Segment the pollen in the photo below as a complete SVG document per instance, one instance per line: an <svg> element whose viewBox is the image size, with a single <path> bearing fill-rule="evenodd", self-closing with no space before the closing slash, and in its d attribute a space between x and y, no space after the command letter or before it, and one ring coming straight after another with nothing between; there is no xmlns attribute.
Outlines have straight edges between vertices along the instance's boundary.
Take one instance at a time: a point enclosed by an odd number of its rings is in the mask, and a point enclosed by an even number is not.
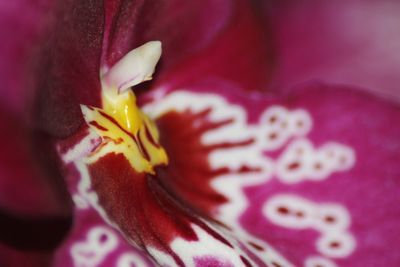
<svg viewBox="0 0 400 267"><path fill-rule="evenodd" d="M161 53L161 46L156 42L150 42L132 51L123 58L102 77L102 108L81 105L83 116L90 129L96 132L100 137L102 142L85 158L88 164L96 162L97 160L110 154L123 154L135 170L140 173L144 172L154 174L156 166L168 164L168 158L165 149L159 144L159 132L154 122L145 114L141 111L136 102L136 96L130 88L133 84L129 81L135 80L135 84L150 79ZM136 80L141 77L139 82Z"/></svg>

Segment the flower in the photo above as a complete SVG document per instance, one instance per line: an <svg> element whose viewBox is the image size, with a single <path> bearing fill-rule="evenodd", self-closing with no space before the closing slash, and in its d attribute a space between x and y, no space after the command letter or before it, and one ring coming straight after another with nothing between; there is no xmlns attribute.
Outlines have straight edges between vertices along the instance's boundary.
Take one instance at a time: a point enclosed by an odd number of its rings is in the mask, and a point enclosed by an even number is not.
<svg viewBox="0 0 400 267"><path fill-rule="evenodd" d="M33 115L24 113L21 103L30 103L27 97L16 98L4 108L15 112L17 119L3 116L5 138L22 147L6 147L2 163L7 177L23 178L1 180L21 189L22 196L5 195L2 206L6 207L3 217L17 226L6 224L7 228L25 238L17 242L5 234L1 237L11 245L32 249L45 229L41 223L35 230L42 230L30 239L23 230L34 224L21 215L35 215L42 223L61 218L52 234L57 233L56 238L47 240L41 248L54 247L70 225L71 210L63 184L65 180L75 205L72 229L50 263L55 266L110 266L153 265L147 254L160 264L212 266L251 266L255 265L282 266L300 265L309 266L377 266L377 259L390 267L399 261L388 245L398 245L396 178L398 174L398 105L361 92L348 86L307 83L295 86L292 91L258 92L254 89L283 86L279 77L290 77L289 81L303 82L302 78L288 74L272 73L271 54L274 40L274 26L268 34L258 19L250 1L208 1L198 4L175 1L162 3L117 1L75 3L71 1L57 4L57 19L47 31L55 31L37 56L33 88L26 78L8 87L23 90L34 88ZM162 62L149 88L135 88L141 111L137 108L134 95L128 88L149 77L159 56L159 42L148 43L136 50L131 50L150 40L161 40L163 48ZM1 252L7 264L16 264L18 252L4 247ZM50 262L48 255L23 253L39 266ZM45 159L30 156L30 133L34 133L35 152L46 151ZM30 174L16 175L15 161L9 155L27 163L22 170ZM335 81L327 70L328 76L315 73L334 82L357 83L357 79ZM22 185L36 186L38 190L23 190ZM192 25L202 31L193 35ZM61 158L63 167L54 168ZM23 75L17 71L9 71L14 75ZM43 10L54 7L43 5ZM10 64L11 70L19 67Z"/></svg>

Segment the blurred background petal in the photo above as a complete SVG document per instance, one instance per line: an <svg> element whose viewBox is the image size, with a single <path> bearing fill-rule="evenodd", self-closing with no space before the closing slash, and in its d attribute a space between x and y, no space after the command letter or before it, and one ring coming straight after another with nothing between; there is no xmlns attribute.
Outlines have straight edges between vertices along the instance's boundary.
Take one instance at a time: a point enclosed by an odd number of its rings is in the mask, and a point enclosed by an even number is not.
<svg viewBox="0 0 400 267"><path fill-rule="evenodd" d="M3 39L0 45L0 77L1 81L0 92L0 117L1 121L0 136L2 141L0 159L0 239L2 243L24 250L51 250L60 242L68 230L71 223L71 203L61 176L61 172L54 149L46 136L31 129L31 115L30 108L32 99L34 95L33 84L34 76L32 72L33 55L37 50L43 33L46 27L52 5L49 1L29 1L19 0L0 3L0 22L2 26L0 32ZM0 254L0 266L22 266L22 261L18 252L1 245ZM26 262L26 266L43 266L43 262L35 264L37 258L42 259L33 253L27 253L32 261Z"/></svg>
<svg viewBox="0 0 400 267"><path fill-rule="evenodd" d="M378 1L374 0L326 1L297 1L288 0L284 1L265 1L265 12L268 22L273 30L273 39L277 55L275 73L272 85L277 89L287 88L294 84L303 82L310 79L317 79L329 82L353 85L366 88L375 93L400 100L400 77L399 73L400 65L400 57L398 52L400 48L400 2L389 0Z"/></svg>

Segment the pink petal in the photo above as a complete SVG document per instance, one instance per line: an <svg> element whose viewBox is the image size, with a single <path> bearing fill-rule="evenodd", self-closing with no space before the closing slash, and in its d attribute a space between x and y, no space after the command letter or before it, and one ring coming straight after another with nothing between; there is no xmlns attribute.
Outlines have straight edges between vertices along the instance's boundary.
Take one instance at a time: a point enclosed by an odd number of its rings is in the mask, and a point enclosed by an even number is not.
<svg viewBox="0 0 400 267"><path fill-rule="evenodd" d="M0 32L3 40L0 44L0 78L2 82L2 86L0 92L0 99L2 107L21 114L26 112L26 106L30 104L33 96L32 84L30 83L33 76L29 67L32 63L32 57L39 43L48 19L46 15L52 7L50 1L44 0L34 2L23 0L0 3L0 24L2 25Z"/></svg>
<svg viewBox="0 0 400 267"><path fill-rule="evenodd" d="M312 142L316 149L331 141L338 142L354 150L356 160L353 167L345 171L331 173L323 179L315 181L306 176L299 183L286 184L278 174L269 182L264 185L246 189L246 194L250 200L251 207L243 217L242 222L252 233L266 240L296 265L302 265L307 257L320 253L317 249L317 240L323 240L323 231L312 225L298 230L271 222L262 211L271 198L280 194L291 194L311 201L317 205L330 204L338 204L347 209L350 215L351 225L347 231L356 239L355 251L346 256L332 259L339 266L397 266L400 262L396 250L400 245L400 233L398 225L400 215L398 190L400 185L398 178L400 174L399 162L400 136L399 106L389 102L356 91L349 88L337 87L317 84L297 88L294 93L277 97L275 103L293 110L298 108L305 109L313 119L313 128L306 138ZM260 105L267 105L268 101L260 101ZM268 152L267 156L278 157L272 154Z"/></svg>
<svg viewBox="0 0 400 267"><path fill-rule="evenodd" d="M399 198L398 191L400 135L399 105L364 93L352 88L319 84L306 84L294 88L292 92L274 95L246 94L231 87L220 85L203 84L184 92L176 91L158 98L144 106L148 112L161 115L158 122L163 144L171 155L171 166L173 175L163 175L161 181L185 203L233 228L236 232L245 231L244 239L260 238L297 266L317 264L328 266L377 266L382 263L386 266L397 266L400 262L395 250L400 244L398 223L400 211L398 206ZM268 159L272 165L266 165L271 171L260 176L256 183L244 174L232 172L229 164L218 173L207 172L212 165L233 153L227 143L235 134L239 136L254 128L260 152L257 159ZM230 102L216 105L213 116L232 117L238 121L233 104L245 108L247 118L241 127L242 131L233 130L218 138L223 141L214 145L214 150L198 141L198 135L204 140L204 135L217 129L213 127L207 114L207 101L216 103L215 98L222 95ZM266 120L265 114L278 106L286 110L289 115L286 127L292 128L292 124L300 129L288 135L281 129L276 131L275 139L284 136L283 142L275 147L271 146L268 124L284 122L277 117L273 120ZM282 206L278 209L284 218L301 218L294 224L281 217L281 221L267 215L266 211L276 200L285 204L284 198L289 199L289 206ZM284 156L289 154L291 147L301 142L309 144L296 160L296 165L289 161L284 165ZM254 159L254 150L247 150L244 144L242 152L236 158L243 165L247 158ZM256 250L269 251L265 243L250 241ZM218 157L209 157L216 149L227 150ZM226 203L235 203L236 208L224 213ZM284 174L279 166L288 166L289 173ZM302 126L295 122L303 116ZM333 151L333 157L324 158ZM178 113L165 113L169 109ZM230 123L219 126L224 129ZM228 172L232 177L223 177ZM194 94L188 99L187 94Z"/></svg>
<svg viewBox="0 0 400 267"><path fill-rule="evenodd" d="M353 85L368 88L375 93L400 99L398 85L400 81L399 75L400 59L397 52L400 48L400 39L398 34L400 23L400 6L398 1L363 1L354 0L350 1L286 1L282 3L278 1L266 3L266 16L273 29L272 39L277 49L277 68L273 83L275 88L287 87L311 79L321 79L328 82Z"/></svg>

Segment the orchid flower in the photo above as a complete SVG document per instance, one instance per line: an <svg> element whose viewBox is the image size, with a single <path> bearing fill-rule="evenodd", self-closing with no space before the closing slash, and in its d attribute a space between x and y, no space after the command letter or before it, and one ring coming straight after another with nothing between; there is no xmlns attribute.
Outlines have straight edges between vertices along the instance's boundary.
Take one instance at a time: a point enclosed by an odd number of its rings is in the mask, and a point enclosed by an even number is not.
<svg viewBox="0 0 400 267"><path fill-rule="evenodd" d="M350 18L379 5L373 2L341 2L333 11L328 3L233 1L63 1L53 4L43 1L39 6L22 0L13 4L0 4L4 24L21 23L21 29L7 28L0 30L9 37L1 50L2 106L0 110L3 141L0 165L0 241L0 266L100 267L105 266L294 266L317 267L353 266L397 266L400 262L397 250L400 245L398 194L400 137L399 103L378 95L399 97L394 82L398 77L394 61L380 60L377 69L386 79L371 76L374 68L362 68L357 64L324 56L309 59L320 39L312 35L303 37L301 23L312 4L312 15L331 14L340 18L347 16L350 30L354 28ZM370 48L350 59L366 60ZM28 12L26 17L17 19L15 13L23 7ZM390 11L400 11L399 5L387 1ZM320 24L322 29L335 26L330 22ZM357 36L353 39L341 36L342 40L364 40ZM329 43L321 51L337 46ZM392 27L395 23L385 23L383 28ZM379 11L387 18L387 9Z"/></svg>

